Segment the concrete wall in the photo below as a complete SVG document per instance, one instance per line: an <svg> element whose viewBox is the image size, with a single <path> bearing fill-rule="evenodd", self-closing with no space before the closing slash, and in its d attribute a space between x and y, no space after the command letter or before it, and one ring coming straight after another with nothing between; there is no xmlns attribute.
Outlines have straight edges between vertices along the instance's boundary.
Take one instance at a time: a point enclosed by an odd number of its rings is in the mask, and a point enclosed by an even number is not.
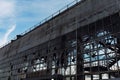
<svg viewBox="0 0 120 80"><path fill-rule="evenodd" d="M102 18L111 14L115 13L119 11L119 7L120 1L118 0L83 0L83 1L70 8L59 15L58 15L52 19L45 23L41 26L40 26L36 29L28 33L22 37L0 49L0 59L10 56L14 54L22 52L38 45L46 42L59 36L63 35L72 31L76 29L77 28L90 23Z"/></svg>

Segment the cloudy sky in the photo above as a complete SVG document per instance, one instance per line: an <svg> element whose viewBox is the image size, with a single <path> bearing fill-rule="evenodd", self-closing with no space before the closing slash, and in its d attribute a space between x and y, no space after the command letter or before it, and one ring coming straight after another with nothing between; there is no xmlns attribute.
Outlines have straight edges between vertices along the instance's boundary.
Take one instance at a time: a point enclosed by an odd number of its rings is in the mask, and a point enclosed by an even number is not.
<svg viewBox="0 0 120 80"><path fill-rule="evenodd" d="M38 23L42 20L47 17L53 13L57 11L69 3L70 3L75 0L0 0L0 46L3 45L15 37L16 35L21 33L28 29L34 25Z"/></svg>

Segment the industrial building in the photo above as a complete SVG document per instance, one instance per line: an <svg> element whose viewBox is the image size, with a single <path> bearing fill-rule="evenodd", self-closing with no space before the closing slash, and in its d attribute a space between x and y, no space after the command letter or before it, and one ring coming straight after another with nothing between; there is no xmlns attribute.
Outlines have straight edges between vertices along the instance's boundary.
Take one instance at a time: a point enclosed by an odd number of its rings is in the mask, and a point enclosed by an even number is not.
<svg viewBox="0 0 120 80"><path fill-rule="evenodd" d="M22 34L18 35L17 35L16 39L12 40L11 41L10 43L0 48L0 80L120 80L120 0L75 0L75 1L68 5L67 6L56 13L50 16L41 22L33 28L30 30Z"/></svg>

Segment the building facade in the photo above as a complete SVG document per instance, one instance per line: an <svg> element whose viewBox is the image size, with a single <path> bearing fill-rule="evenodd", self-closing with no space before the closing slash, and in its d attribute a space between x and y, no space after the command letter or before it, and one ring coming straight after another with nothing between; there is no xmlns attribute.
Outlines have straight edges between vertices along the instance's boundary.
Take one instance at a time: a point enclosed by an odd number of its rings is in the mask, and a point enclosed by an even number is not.
<svg viewBox="0 0 120 80"><path fill-rule="evenodd" d="M80 1L74 1L75 4L67 8L58 14L52 17L46 21L44 23L40 24L30 31L22 35L17 35L17 38L10 43L1 48L0 49L0 80L116 80L120 78L120 23L120 0L82 0Z"/></svg>

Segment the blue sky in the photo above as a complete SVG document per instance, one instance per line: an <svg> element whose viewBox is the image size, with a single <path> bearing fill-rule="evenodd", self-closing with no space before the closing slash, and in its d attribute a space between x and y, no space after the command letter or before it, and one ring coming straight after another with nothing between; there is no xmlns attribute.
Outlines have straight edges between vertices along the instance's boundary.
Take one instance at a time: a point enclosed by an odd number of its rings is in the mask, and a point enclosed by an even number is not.
<svg viewBox="0 0 120 80"><path fill-rule="evenodd" d="M64 7L64 6L73 1L75 0L0 0L0 46L3 45L15 37L16 35L21 33L28 29L34 25L38 23L45 18L49 16L53 13Z"/></svg>

